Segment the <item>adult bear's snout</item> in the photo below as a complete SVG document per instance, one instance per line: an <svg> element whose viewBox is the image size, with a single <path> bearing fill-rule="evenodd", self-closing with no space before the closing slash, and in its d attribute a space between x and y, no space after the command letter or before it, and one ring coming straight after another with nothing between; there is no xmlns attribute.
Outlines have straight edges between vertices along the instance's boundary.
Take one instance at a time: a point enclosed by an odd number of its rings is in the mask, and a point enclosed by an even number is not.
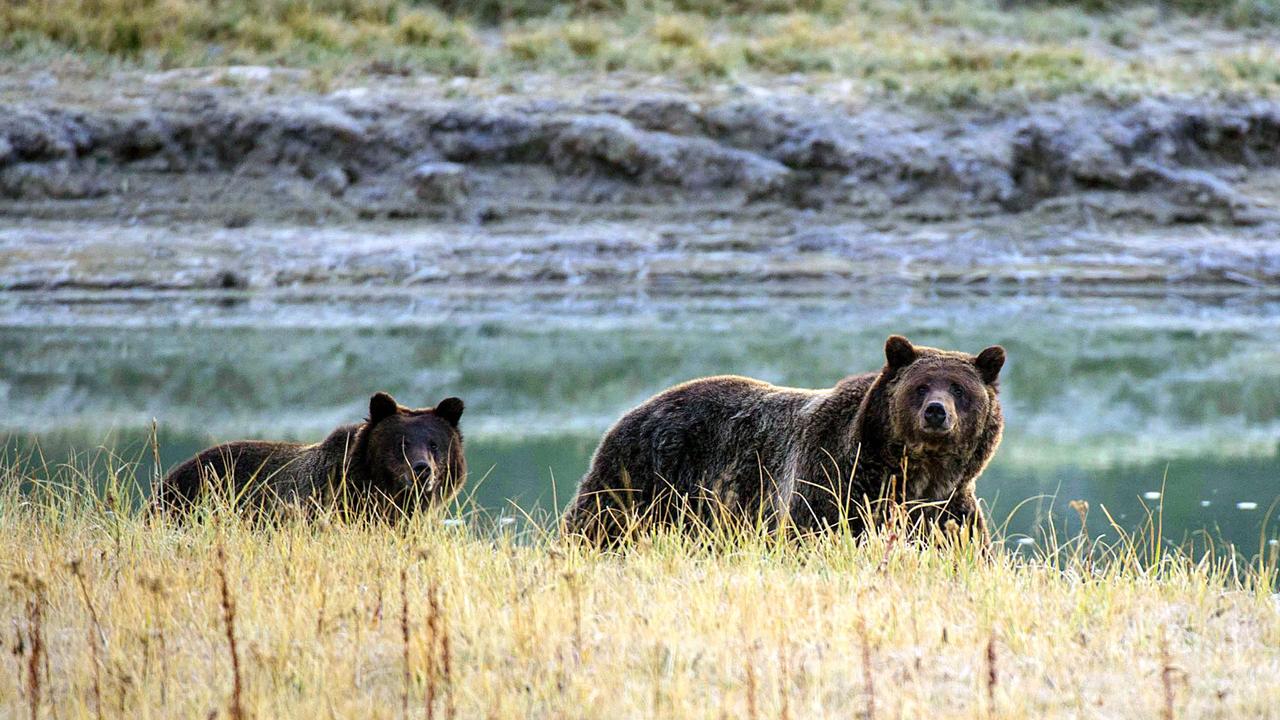
<svg viewBox="0 0 1280 720"><path fill-rule="evenodd" d="M927 428L933 430L945 430L948 423L948 414L944 405L940 402L935 401L929 403L925 408L923 412L923 417Z"/></svg>

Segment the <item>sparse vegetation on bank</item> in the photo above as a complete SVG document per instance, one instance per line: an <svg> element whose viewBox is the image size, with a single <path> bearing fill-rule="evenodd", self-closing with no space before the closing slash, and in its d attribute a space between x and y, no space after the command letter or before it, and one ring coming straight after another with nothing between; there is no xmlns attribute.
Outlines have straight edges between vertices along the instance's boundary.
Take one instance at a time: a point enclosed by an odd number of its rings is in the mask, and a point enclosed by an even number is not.
<svg viewBox="0 0 1280 720"><path fill-rule="evenodd" d="M0 602L10 672L0 673L0 707L6 716L431 717L860 717L1256 716L1268 713L1280 698L1274 675L1280 664L1280 614L1273 598L1274 558L1253 564L1220 551L1201 557L1163 547L1147 533L1117 537L1102 508L1074 507L1103 541L1047 536L1034 556L1007 553L985 563L969 548L915 548L894 532L876 533L860 544L840 535L802 546L751 536L695 543L679 536L655 536L623 554L602 554L559 542L550 534L475 518L464 523L423 516L402 527L347 525L326 520L253 528L214 507L208 522L187 527L148 522L130 508L130 464L102 453L92 471L108 480L98 494L84 491L86 468L32 471L8 462L0 473L0 527L6 538L0 557L9 585Z"/></svg>
<svg viewBox="0 0 1280 720"><path fill-rule="evenodd" d="M130 2L123 0L25 0L0 6L0 53L7 63L44 62L65 52L94 67L137 66L157 68L251 64L313 67L329 73L425 73L513 77L525 72L670 74L697 83L737 77L802 73L812 78L844 78L864 92L885 94L931 105L956 106L1002 98L1039 99L1080 92L1127 96L1158 92L1272 93L1278 82L1276 28L1280 7L1270 0L1183 0L1161 6L1105 0L1086 2L1000 3L990 0L897 3L886 1L621 2L617 0L568 3L537 0L521 3L415 3L402 0L273 0L269 2L186 0Z"/></svg>

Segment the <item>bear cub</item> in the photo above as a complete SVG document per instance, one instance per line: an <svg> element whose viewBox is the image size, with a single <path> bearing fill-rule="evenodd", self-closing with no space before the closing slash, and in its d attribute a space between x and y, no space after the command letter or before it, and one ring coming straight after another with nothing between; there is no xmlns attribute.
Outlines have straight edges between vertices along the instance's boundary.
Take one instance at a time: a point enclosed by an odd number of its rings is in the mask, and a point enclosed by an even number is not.
<svg viewBox="0 0 1280 720"><path fill-rule="evenodd" d="M905 337L890 336L885 345L886 364L877 372L848 376L832 388L819 390L780 387L746 377L720 376L694 380L665 390L624 415L603 437L564 517L564 529L598 543L610 543L644 524L669 523L706 527L725 523L779 525L785 523L806 534L847 522L855 534L864 530L867 505L886 499L907 503L911 516L945 525L952 520L988 543L986 526L975 493L975 482L997 449L1004 429L997 382L1006 354L1001 346L990 346L976 355L912 345Z"/></svg>
<svg viewBox="0 0 1280 720"><path fill-rule="evenodd" d="M293 505L308 508L327 505L391 517L446 503L464 486L467 470L459 422L465 406L456 396L444 399L433 408L412 409L399 405L391 395L379 392L371 397L367 421L337 428L318 444L255 441L239 441L213 446L174 468L162 481L154 500L161 511L187 511L206 493L218 493L235 500L236 507L258 512L276 510Z"/></svg>

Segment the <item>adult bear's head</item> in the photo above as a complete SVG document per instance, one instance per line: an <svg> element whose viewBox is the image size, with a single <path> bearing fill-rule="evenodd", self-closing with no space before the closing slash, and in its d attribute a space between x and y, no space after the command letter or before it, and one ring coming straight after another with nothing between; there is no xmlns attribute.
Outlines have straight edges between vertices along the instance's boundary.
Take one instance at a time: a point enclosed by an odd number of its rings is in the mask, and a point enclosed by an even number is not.
<svg viewBox="0 0 1280 720"><path fill-rule="evenodd" d="M1005 360L1005 350L999 346L988 347L977 355L912 345L906 338L894 335L888 338L885 349L887 363L884 372L892 376L889 415L892 435L905 446L920 451L949 452L964 455L999 417L998 377Z"/></svg>
<svg viewBox="0 0 1280 720"><path fill-rule="evenodd" d="M459 423L464 409L464 401L455 397L446 398L432 408L413 409L402 406L389 394L380 392L372 396L366 429L365 462L374 487L410 507L416 507L442 503L452 498L465 482L467 469Z"/></svg>

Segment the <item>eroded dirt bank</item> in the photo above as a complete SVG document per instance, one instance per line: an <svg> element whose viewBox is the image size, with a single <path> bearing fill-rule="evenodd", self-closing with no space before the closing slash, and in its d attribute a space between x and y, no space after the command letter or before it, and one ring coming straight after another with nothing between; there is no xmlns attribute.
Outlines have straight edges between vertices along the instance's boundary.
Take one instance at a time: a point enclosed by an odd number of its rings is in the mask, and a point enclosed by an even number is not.
<svg viewBox="0 0 1280 720"><path fill-rule="evenodd" d="M1003 111L937 113L872 105L817 93L746 87L704 92L583 87L542 94L475 92L441 84L350 87L326 94L280 89L280 71L241 70L248 83L228 84L227 76L129 77L113 91L100 87L79 94L6 91L0 116L0 286L11 289L240 287L338 284L550 281L568 283L818 279L1073 284L1101 282L1267 286L1280 279L1280 103L1150 99L1119 106L1068 100ZM254 81L272 80L269 93Z"/></svg>

